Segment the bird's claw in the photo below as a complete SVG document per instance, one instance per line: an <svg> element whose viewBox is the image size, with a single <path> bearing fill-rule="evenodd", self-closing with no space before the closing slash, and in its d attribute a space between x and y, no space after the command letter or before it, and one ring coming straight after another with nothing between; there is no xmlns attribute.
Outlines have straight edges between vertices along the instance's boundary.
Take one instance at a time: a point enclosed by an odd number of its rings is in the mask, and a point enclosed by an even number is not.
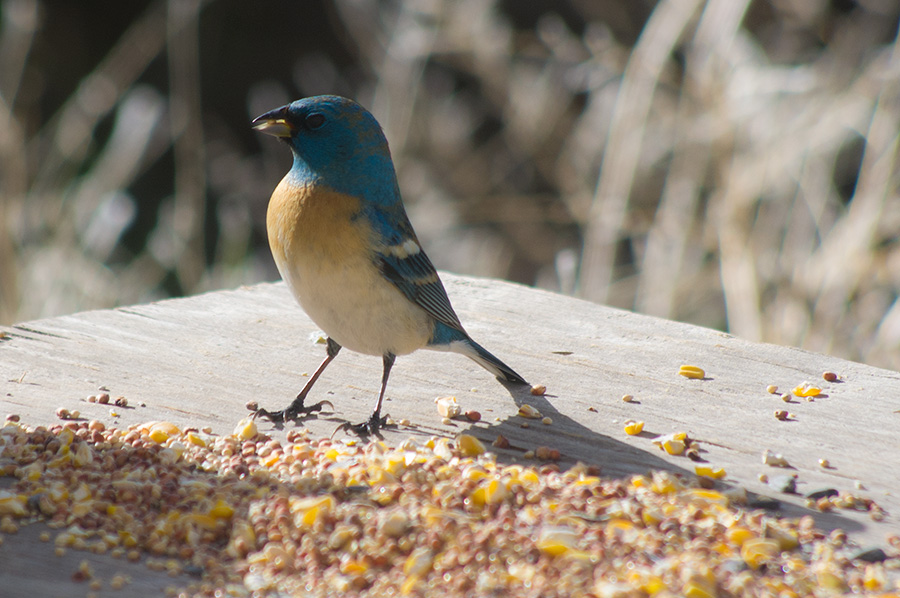
<svg viewBox="0 0 900 598"><path fill-rule="evenodd" d="M326 405L332 412L335 408L330 401L324 400L309 406L302 405L302 399L300 405L294 405L293 403L288 407L282 410L276 411L270 411L257 407L252 414L252 418L264 417L275 423L283 423L287 421L294 421L301 417L316 414L322 411Z"/></svg>
<svg viewBox="0 0 900 598"><path fill-rule="evenodd" d="M331 437L333 438L339 431L343 431L352 433L360 437L376 436L381 438L380 430L388 425L389 416L387 415L380 417L373 413L367 421L357 424L345 423L336 428Z"/></svg>

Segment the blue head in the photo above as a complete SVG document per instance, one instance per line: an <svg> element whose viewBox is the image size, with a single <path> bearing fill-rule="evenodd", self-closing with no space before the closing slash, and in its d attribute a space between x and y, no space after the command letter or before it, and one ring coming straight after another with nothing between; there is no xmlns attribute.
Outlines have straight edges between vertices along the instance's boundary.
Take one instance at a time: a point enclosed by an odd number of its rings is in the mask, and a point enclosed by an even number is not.
<svg viewBox="0 0 900 598"><path fill-rule="evenodd" d="M254 119L253 124L256 130L281 138L291 147L294 163L290 175L296 178L298 183L323 185L340 192L364 198L386 207L400 201L395 172L386 139L378 122L368 111L354 101L338 96L316 96L299 100L266 113Z"/></svg>

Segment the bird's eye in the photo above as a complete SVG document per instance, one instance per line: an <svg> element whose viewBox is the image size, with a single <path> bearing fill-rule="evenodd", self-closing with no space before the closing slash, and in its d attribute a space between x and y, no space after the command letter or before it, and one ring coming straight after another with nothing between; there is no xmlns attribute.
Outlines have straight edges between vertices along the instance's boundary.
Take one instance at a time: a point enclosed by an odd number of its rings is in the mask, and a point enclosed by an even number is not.
<svg viewBox="0 0 900 598"><path fill-rule="evenodd" d="M315 130L321 128L324 124L326 120L325 116L319 113L315 113L307 116L305 120L305 124L307 128L311 130Z"/></svg>

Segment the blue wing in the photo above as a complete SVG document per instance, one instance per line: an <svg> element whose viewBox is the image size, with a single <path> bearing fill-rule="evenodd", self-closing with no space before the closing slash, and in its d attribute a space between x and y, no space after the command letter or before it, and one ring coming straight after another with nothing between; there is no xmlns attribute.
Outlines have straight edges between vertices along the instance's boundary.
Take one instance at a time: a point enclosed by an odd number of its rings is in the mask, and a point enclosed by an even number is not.
<svg viewBox="0 0 900 598"><path fill-rule="evenodd" d="M405 212L401 206L392 212L378 211L370 214L372 224L382 243L375 255L376 264L384 277L398 288L409 300L423 308L436 322L430 345L455 351L469 357L499 378L511 382L527 384L525 380L511 368L470 338L462 326L450 303L449 299L433 265L419 245Z"/></svg>
<svg viewBox="0 0 900 598"><path fill-rule="evenodd" d="M434 266L420 246L410 223L401 206L400 210L390 215L380 210L372 215L373 226L383 239L383 247L376 251L376 264L384 277L396 286L409 300L423 308L430 316L449 327L466 334L451 304ZM413 245L406 245L415 251L397 249L412 241Z"/></svg>

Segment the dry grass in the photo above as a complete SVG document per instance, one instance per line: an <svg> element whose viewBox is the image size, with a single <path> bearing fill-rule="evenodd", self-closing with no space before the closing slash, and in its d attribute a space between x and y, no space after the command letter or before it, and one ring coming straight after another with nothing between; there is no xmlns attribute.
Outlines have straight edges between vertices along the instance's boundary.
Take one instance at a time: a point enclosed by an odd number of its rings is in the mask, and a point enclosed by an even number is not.
<svg viewBox="0 0 900 598"><path fill-rule="evenodd" d="M324 32L350 49L352 68L328 53L297 52L294 72L249 86L245 95L247 117L303 94L337 92L357 97L380 118L392 146L411 217L438 267L513 279L652 314L721 328L746 338L792 345L900 369L900 272L897 140L900 129L900 43L895 39L899 9L889 0L862 3L726 0L664 0L650 9L637 3L571 2L563 15L530 13L522 4L466 0L400 4L337 2ZM0 236L0 321L11 321L223 287L274 277L259 230L266 195L287 166L282 147L244 142L245 123L203 120L215 91L200 86L205 1L151 2L57 111L36 117L17 101L46 6L36 0L6 0L0 34L0 224L10 234ZM140 178L171 157L165 197L136 191ZM143 79L148 64L165 60L166 89ZM142 242L123 242L130 230L146 228Z"/></svg>

